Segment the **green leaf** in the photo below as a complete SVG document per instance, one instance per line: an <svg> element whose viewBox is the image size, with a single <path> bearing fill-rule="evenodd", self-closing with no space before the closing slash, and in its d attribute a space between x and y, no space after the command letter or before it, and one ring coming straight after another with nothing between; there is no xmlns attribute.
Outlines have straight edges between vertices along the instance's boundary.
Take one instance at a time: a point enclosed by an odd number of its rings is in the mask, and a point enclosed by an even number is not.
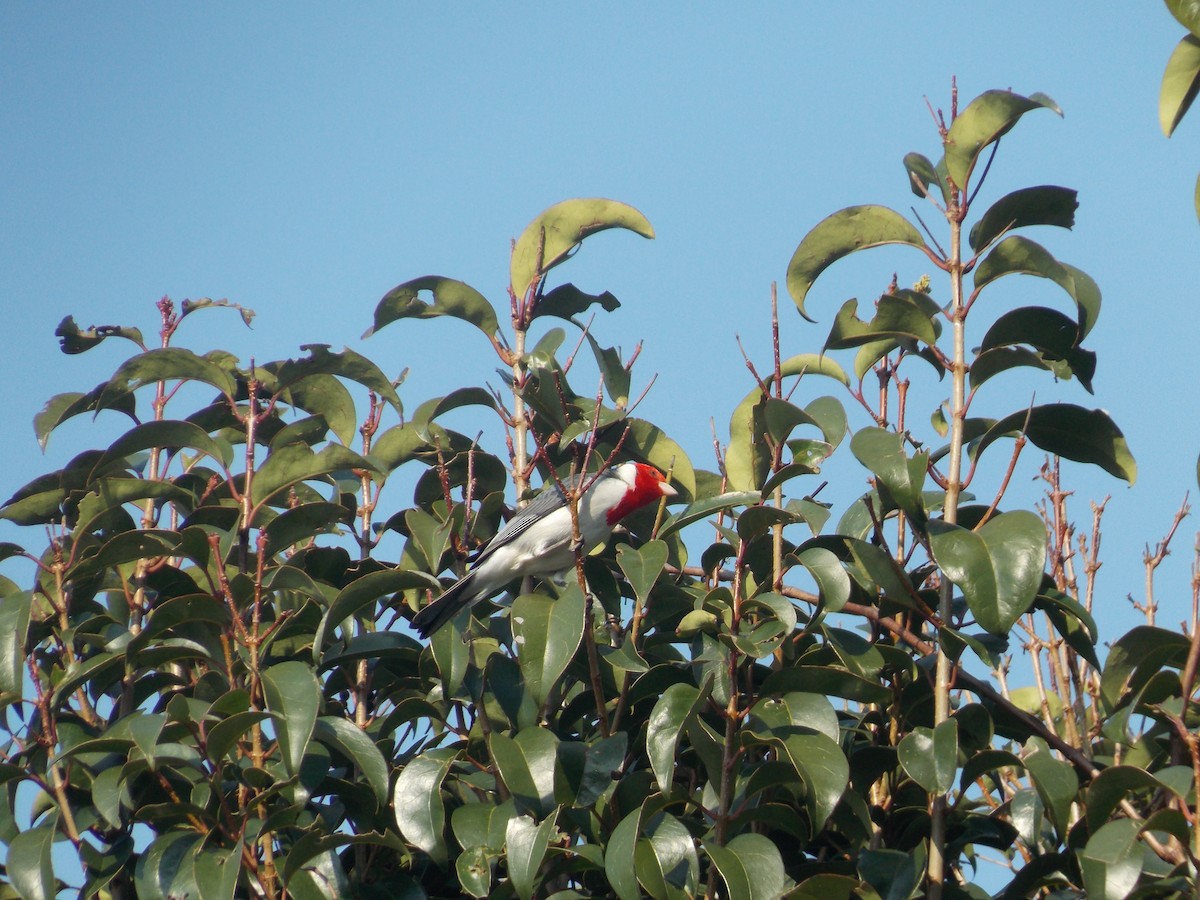
<svg viewBox="0 0 1200 900"><path fill-rule="evenodd" d="M466 387L454 391L442 397L433 398L421 404L413 414L412 424L426 425L449 411L471 405L484 406L496 411L497 407L494 397L485 389L477 387Z"/></svg>
<svg viewBox="0 0 1200 900"><path fill-rule="evenodd" d="M50 435L58 426L68 419L86 412L98 413L106 408L124 413L136 422L136 399L132 394L122 393L115 395L105 393L109 382L104 382L86 394L75 392L64 393L53 396L35 417L33 422L35 432L40 448L45 451Z"/></svg>
<svg viewBox="0 0 1200 900"><path fill-rule="evenodd" d="M936 187L942 196L943 202L947 202L949 198L948 189L942 178L943 173L938 170L928 158L919 153L909 152L902 160L909 177L909 182L914 195L923 198L932 193L928 188Z"/></svg>
<svg viewBox="0 0 1200 900"><path fill-rule="evenodd" d="M849 782L850 770L846 756L837 742L824 733L793 733L780 738L772 738L769 742L782 748L786 758L806 785L805 803L815 832L821 830L843 795Z"/></svg>
<svg viewBox="0 0 1200 900"><path fill-rule="evenodd" d="M605 874L609 885L620 900L640 900L642 895L639 889L635 868L635 850L639 837L645 802L626 815L611 833L605 853Z"/></svg>
<svg viewBox="0 0 1200 900"><path fill-rule="evenodd" d="M669 548L663 540L651 540L635 550L627 545L620 545L617 550L617 562L638 599L644 604L648 601L649 595L664 567L668 558Z"/></svg>
<svg viewBox="0 0 1200 900"><path fill-rule="evenodd" d="M1171 630L1148 626L1139 626L1132 629L1113 643L1106 660L1100 683L1101 696L1109 709L1117 709L1127 693L1137 694L1163 667L1182 668L1189 648L1189 642L1186 636Z"/></svg>
<svg viewBox="0 0 1200 900"><path fill-rule="evenodd" d="M973 387L983 382L976 370L980 362L991 350L1016 344L1027 344L1037 350L1040 367L1053 370L1058 377L1077 377L1086 390L1092 392L1092 380L1096 367L1096 354L1078 347L1078 329L1075 322L1057 310L1041 307L1023 307L1005 313L996 320L985 335L981 344L981 354L971 368L971 383ZM995 372L984 372L984 380Z"/></svg>
<svg viewBox="0 0 1200 900"><path fill-rule="evenodd" d="M514 600L510 616L519 665L527 688L540 709L559 685L559 681L579 646L585 627L585 599L577 584L571 583L557 599L536 593L522 594Z"/></svg>
<svg viewBox="0 0 1200 900"><path fill-rule="evenodd" d="M612 312L621 306L618 299L607 290L599 295L587 294L572 284L568 283L559 286L545 294L538 302L534 310L533 318L552 316L568 320L584 312L594 304L599 304L605 311Z"/></svg>
<svg viewBox="0 0 1200 900"><path fill-rule="evenodd" d="M577 198L560 202L545 210L528 225L514 245L510 263L511 287L518 298L523 298L532 284L552 268L565 261L585 238L594 233L614 228L623 228L651 239L655 236L653 227L642 213L630 206L616 201L600 198Z"/></svg>
<svg viewBox="0 0 1200 900"><path fill-rule="evenodd" d="M736 836L723 847L708 843L704 843L704 849L726 885L727 896L741 900L777 900L789 886L779 848L765 836L748 833Z"/></svg>
<svg viewBox="0 0 1200 900"><path fill-rule="evenodd" d="M1082 341L1094 326L1099 314L1102 302L1100 290L1093 279L1081 270L1057 260L1042 246L1020 235L1010 235L996 245L977 267L974 274L974 284L977 291L1001 277L1012 274L1031 275L1048 279L1059 285L1075 302L1079 315L1078 341Z"/></svg>
<svg viewBox="0 0 1200 900"><path fill-rule="evenodd" d="M363 385L390 404L401 415L403 408L394 384L374 362L346 347L340 352L331 352L327 344L311 343L302 345L300 349L309 352L309 357L286 360L273 369L280 390L289 390L293 400L300 408L323 414L326 408L331 412L326 418L339 435L343 428L347 397L339 394L318 398L307 386L315 376L330 375L347 379ZM320 398L325 404L321 409L310 409L305 403L316 404ZM314 384L325 385L324 380L317 377ZM348 412L353 415L352 403Z"/></svg>
<svg viewBox="0 0 1200 900"><path fill-rule="evenodd" d="M57 880L54 874L51 851L57 825L57 815L53 815L47 823L33 828L22 830L9 841L7 857L7 876L23 900L54 900L57 894Z"/></svg>
<svg viewBox="0 0 1200 900"><path fill-rule="evenodd" d="M898 213L883 206L866 205L847 208L833 214L816 225L801 241L790 261L787 274L787 288L801 315L811 321L804 308L805 300L812 285L820 274L836 261L856 251L887 244L898 243L924 249L925 243L918 230Z"/></svg>
<svg viewBox="0 0 1200 900"><path fill-rule="evenodd" d="M9 594L0 600L0 698L10 700L21 696L24 682L25 648L32 602L32 592L25 591Z"/></svg>
<svg viewBox="0 0 1200 900"><path fill-rule="evenodd" d="M1026 754L1023 761L1038 793L1047 810L1059 840L1065 839L1070 821L1070 809L1078 791L1078 779L1071 765L1053 757L1046 746L1036 739L1032 739L1027 746L1036 748L1035 752Z"/></svg>
<svg viewBox="0 0 1200 900"><path fill-rule="evenodd" d="M876 305L875 314L869 322L865 322L857 317L858 300L853 299L846 301L838 312L824 345L826 351L857 347L883 339L917 340L932 346L937 340L937 323L930 312L907 297L894 294L881 296Z"/></svg>
<svg viewBox="0 0 1200 900"><path fill-rule="evenodd" d="M237 311L246 326L250 327L255 316L255 312L239 304L231 302L227 299L214 299L205 297L196 299L184 299L181 304L181 312L179 318L181 319L199 310L209 308L229 308Z"/></svg>
<svg viewBox="0 0 1200 900"><path fill-rule="evenodd" d="M631 381L631 372L622 362L617 348L602 348L589 330L584 334L591 348L603 380L605 391L615 406L620 410L624 410L628 404Z"/></svg>
<svg viewBox="0 0 1200 900"><path fill-rule="evenodd" d="M450 316L473 324L487 336L494 339L500 328L494 309L486 298L476 290L463 282L441 276L431 275L410 280L395 287L382 298L375 309L373 324L364 334L364 338L371 336L390 323L405 318L429 319L441 316ZM431 292L433 301L429 303L418 298L422 292Z"/></svg>
<svg viewBox="0 0 1200 900"><path fill-rule="evenodd" d="M1195 0L1165 0L1167 8L1177 21L1195 35L1200 37L1200 4Z"/></svg>
<svg viewBox="0 0 1200 900"><path fill-rule="evenodd" d="M129 340L144 349L143 336L138 328L123 326L94 326L88 329L80 329L71 315L67 315L57 326L54 333L60 340L60 348L63 353L71 355L85 352L109 337L120 337Z"/></svg>
<svg viewBox="0 0 1200 900"><path fill-rule="evenodd" d="M898 759L905 772L924 789L930 793L945 794L953 785L957 766L958 750L957 722L953 719L948 719L933 729L918 726L903 738L897 747Z"/></svg>
<svg viewBox="0 0 1200 900"><path fill-rule="evenodd" d="M1048 108L1062 116L1061 110L1050 98L1039 92L1027 97L1006 91L992 90L979 95L960 113L951 125L945 138L945 163L949 176L960 190L966 190L972 172L983 149L1007 133L1026 112L1041 108Z"/></svg>
<svg viewBox="0 0 1200 900"><path fill-rule="evenodd" d="M677 818L666 812L658 812L646 822L643 831L644 836L635 847L635 862L639 880L653 897L696 897L698 892L699 862L694 841L690 833Z"/></svg>
<svg viewBox="0 0 1200 900"><path fill-rule="evenodd" d="M268 523L265 529L269 551L273 554L281 553L295 545L305 543L319 534L337 532L340 526L351 524L352 511L341 504L325 502L303 503L286 510Z"/></svg>
<svg viewBox="0 0 1200 900"><path fill-rule="evenodd" d="M836 554L826 548L818 546L802 547L796 552L796 558L809 572L817 583L820 599L826 611L836 612L842 609L851 597L851 584L849 576Z"/></svg>
<svg viewBox="0 0 1200 900"><path fill-rule="evenodd" d="M884 848L864 851L859 854L857 862L858 873L878 894L867 896L877 896L890 900L905 900L916 895L916 891L923 877L926 863L926 843L921 840L911 852L905 852Z"/></svg>
<svg viewBox="0 0 1200 900"><path fill-rule="evenodd" d="M876 476L880 485L897 505L908 517L918 523L924 523L926 512L923 500L923 488L927 472L929 455L927 451L916 452L910 459L905 452L903 435L875 427L862 428L853 435L850 444L851 453ZM876 510L877 515L882 515L882 510Z"/></svg>
<svg viewBox="0 0 1200 900"><path fill-rule="evenodd" d="M1013 191L994 203L975 224L970 230L969 241L971 248L978 251L1010 230L1035 225L1049 225L1070 229L1074 226L1075 212L1078 208L1077 191L1059 186L1043 185Z"/></svg>
<svg viewBox="0 0 1200 900"><path fill-rule="evenodd" d="M357 420L353 399L346 387L333 375L314 373L306 376L286 389L284 399L294 407L320 417L327 423L328 427L342 444L349 445L354 438Z"/></svg>
<svg viewBox="0 0 1200 900"><path fill-rule="evenodd" d="M272 451L254 477L251 490L253 505L259 506L280 492L303 482L344 470L360 469L379 474L378 470L370 460L338 444L329 444L318 453L314 453L311 448L303 444L287 444Z"/></svg>
<svg viewBox="0 0 1200 900"><path fill-rule="evenodd" d="M393 790L393 804L397 825L404 838L428 854L438 866L445 867L447 859L447 849L444 837L445 823L445 807L442 799L441 786L458 752L450 747L425 752L408 762L400 772Z"/></svg>
<svg viewBox="0 0 1200 900"><path fill-rule="evenodd" d="M386 804L389 780L389 770L388 765L378 747L362 729L347 719L337 716L326 716L318 719L314 725L313 737L330 747L337 749L353 762L374 792L381 808Z"/></svg>
<svg viewBox="0 0 1200 900"><path fill-rule="evenodd" d="M1087 896L1096 900L1123 900L1133 892L1142 873L1144 856L1138 838L1141 824L1128 818L1106 823L1089 838L1086 846L1079 855L1080 867Z"/></svg>
<svg viewBox="0 0 1200 900"><path fill-rule="evenodd" d="M732 491L708 498L695 501L667 518L658 532L660 538L665 538L693 523L704 519L714 514L741 506L749 506L759 503L761 499L759 491Z"/></svg>
<svg viewBox="0 0 1200 900"><path fill-rule="evenodd" d="M508 870L512 884L521 900L531 900L537 881L537 876L550 842L556 831L557 811L549 813L539 826L526 816L516 816L508 820L505 835L505 840Z"/></svg>
<svg viewBox="0 0 1200 900"><path fill-rule="evenodd" d="M110 391L113 395L133 391L144 385L165 381L197 381L211 385L232 401L236 391L236 386L233 377L225 370L212 361L183 348L169 347L151 350L133 357L120 366L106 387L104 394L98 403L107 403Z"/></svg>
<svg viewBox="0 0 1200 900"><path fill-rule="evenodd" d="M672 788L678 739L689 719L707 699L707 693L685 683L678 683L669 686L655 704L647 722L646 745L650 763L661 792L668 796Z"/></svg>
<svg viewBox="0 0 1200 900"><path fill-rule="evenodd" d="M298 774L316 722L321 699L320 685L311 667L305 663L297 660L290 660L273 665L262 673L263 690L268 711L273 714L283 761L289 775Z"/></svg>
<svg viewBox="0 0 1200 900"><path fill-rule="evenodd" d="M130 430L112 443L95 465L95 471L102 471L112 463L151 448L174 450L185 448L194 449L209 456L220 466L225 466L230 462L227 444L224 448L198 425L186 421L158 420L145 423Z"/></svg>
<svg viewBox="0 0 1200 900"><path fill-rule="evenodd" d="M202 844L203 836L185 831L169 831L157 837L138 857L134 870L134 885L138 900L172 900L179 897L199 897L192 856Z"/></svg>
<svg viewBox="0 0 1200 900"><path fill-rule="evenodd" d="M938 520L929 523L930 544L935 560L950 580L963 590L968 605L978 624L992 634L1006 635L1018 619L1034 601L1041 583L1046 554L1046 534L1044 522L1032 511L1019 510L995 516L976 532Z"/></svg>
<svg viewBox="0 0 1200 900"><path fill-rule="evenodd" d="M193 864L194 878L199 891L197 900L233 900L236 890L238 876L241 870L243 842L240 838L234 846L226 850L220 850L210 846L201 845L194 850Z"/></svg>
<svg viewBox="0 0 1200 900"><path fill-rule="evenodd" d="M849 387L849 379L842 367L831 358L821 354L806 353L793 356L781 362L780 367L780 377L802 376L810 374L821 375L834 379ZM769 386L774 383L775 377L773 372L765 375L764 382Z"/></svg>
<svg viewBox="0 0 1200 900"><path fill-rule="evenodd" d="M1170 56L1163 75L1159 100L1159 116L1160 126L1165 136L1170 137L1192 104L1200 90L1200 38L1193 34L1188 34L1182 38Z"/></svg>
<svg viewBox="0 0 1200 900"><path fill-rule="evenodd" d="M332 634L332 629L373 602L388 595L411 589L441 591L441 584L433 576L415 570L399 569L388 569L371 573L356 579L341 590L323 617L314 635L314 661L318 660L324 651L326 641Z"/></svg>
<svg viewBox="0 0 1200 900"><path fill-rule="evenodd" d="M1070 460L1098 465L1107 472L1132 484L1137 480L1137 465L1119 428L1103 410L1089 410L1073 404L1059 403L1034 407L1030 410L1014 413L991 425L975 447L973 452L978 455L997 439L1019 433L1023 428L1027 438L1044 451Z"/></svg>
<svg viewBox="0 0 1200 900"><path fill-rule="evenodd" d="M540 816L549 815L554 808L555 779L558 751L558 741L552 731L535 726L522 729L514 739L499 733L490 734L488 742L489 750L504 783L522 811L528 811Z"/></svg>

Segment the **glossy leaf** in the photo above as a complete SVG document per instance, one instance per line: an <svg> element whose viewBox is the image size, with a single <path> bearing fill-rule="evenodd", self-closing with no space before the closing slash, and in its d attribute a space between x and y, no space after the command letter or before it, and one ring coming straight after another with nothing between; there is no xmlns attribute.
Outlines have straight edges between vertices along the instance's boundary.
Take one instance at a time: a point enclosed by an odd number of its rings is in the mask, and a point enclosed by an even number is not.
<svg viewBox="0 0 1200 900"><path fill-rule="evenodd" d="M1078 207L1077 192L1073 189L1050 185L1043 185L1013 191L994 203L972 227L969 234L969 245L977 252L1010 230L1035 225L1047 225L1071 229L1074 224L1075 212Z"/></svg>
<svg viewBox="0 0 1200 900"><path fill-rule="evenodd" d="M289 660L270 667L262 673L263 690L268 711L273 714L284 765L290 775L299 772L317 718L321 697L320 686L311 667L297 660Z"/></svg>
<svg viewBox="0 0 1200 900"><path fill-rule="evenodd" d="M696 897L699 878L699 862L693 837L676 817L666 812L658 812L644 824L642 837L635 850L635 861L639 879L652 897Z"/></svg>
<svg viewBox="0 0 1200 900"><path fill-rule="evenodd" d="M929 523L930 544L935 559L950 580L963 590L968 605L978 624L992 634L1006 635L1018 619L1031 605L1040 587L1046 556L1046 532L1044 522L1034 512L1019 510L995 516L976 532L938 520Z"/></svg>
<svg viewBox="0 0 1200 900"><path fill-rule="evenodd" d="M696 713L698 707L706 697L694 686L684 683L670 685L655 704L647 723L646 745L652 769L660 789L665 795L671 793L679 737L686 725L688 718Z"/></svg>
<svg viewBox="0 0 1200 900"><path fill-rule="evenodd" d="M516 816L508 821L505 839L509 877L518 896L524 900L532 898L536 884L537 876L550 842L555 833L556 813L552 812L538 825L525 816Z"/></svg>
<svg viewBox="0 0 1200 900"><path fill-rule="evenodd" d="M658 532L661 538L665 538L691 524L722 512L742 506L754 505L760 501L760 494L756 491L730 491L713 497L697 500L667 518Z"/></svg>
<svg viewBox="0 0 1200 900"><path fill-rule="evenodd" d="M493 307L483 295L463 282L440 276L430 275L404 282L387 293L376 306L372 327L364 333L363 338L371 336L390 323L405 318L427 319L446 316L460 319L474 325L491 339L499 332L499 324ZM432 294L432 304L419 298L423 291Z"/></svg>
<svg viewBox="0 0 1200 900"><path fill-rule="evenodd" d="M373 791L381 807L386 804L389 784L389 768L379 749L366 732L348 720L337 716L325 716L318 719L314 725L313 738L340 751L350 759Z"/></svg>
<svg viewBox="0 0 1200 900"><path fill-rule="evenodd" d="M1133 485L1137 476L1137 465L1120 430L1104 410L1089 410L1073 404L1059 403L1034 407L1030 410L1014 413L992 424L974 448L976 454L981 453L992 443L1002 437L1013 436L1023 430L1029 440L1043 451L1075 461L1094 464Z"/></svg>
<svg viewBox="0 0 1200 900"><path fill-rule="evenodd" d="M766 837L758 834L742 834L733 838L724 847L705 842L704 849L726 885L727 896L752 900L777 900L787 888L788 882L778 847Z"/></svg>
<svg viewBox="0 0 1200 900"><path fill-rule="evenodd" d="M1057 260L1042 246L1020 235L1011 235L1001 240L978 265L974 274L974 284L977 291L1001 277L1012 274L1031 275L1048 279L1059 285L1076 303L1079 318L1078 340L1085 338L1097 321L1101 306L1101 293L1094 280L1080 269Z"/></svg>
<svg viewBox="0 0 1200 900"><path fill-rule="evenodd" d="M634 865L636 844L639 838L644 807L644 803L627 814L613 830L609 838L604 860L605 872L609 886L620 900L640 900L641 896Z"/></svg>
<svg viewBox="0 0 1200 900"><path fill-rule="evenodd" d="M21 831L8 842L7 865L7 876L23 900L54 900L57 894L57 883L52 862L51 854L58 817L53 815L48 823Z"/></svg>
<svg viewBox="0 0 1200 900"><path fill-rule="evenodd" d="M370 604L390 594L411 589L441 591L441 584L434 577L422 572L404 569L390 569L370 573L353 581L340 591L321 620L314 636L314 659L318 659L328 638L332 636L332 629Z"/></svg>
<svg viewBox="0 0 1200 900"><path fill-rule="evenodd" d="M131 394L106 392L109 382L104 382L88 393L69 392L56 395L49 400L34 418L34 429L40 448L45 451L52 431L68 419L87 412L97 414L105 408L124 413L136 422L136 398Z"/></svg>
<svg viewBox="0 0 1200 900"><path fill-rule="evenodd" d="M1035 751L1026 754L1023 760L1037 791L1049 814L1051 822L1060 839L1065 838L1070 820L1070 809L1078 791L1078 780L1071 765L1053 757L1046 746L1037 741L1032 741Z"/></svg>
<svg viewBox="0 0 1200 900"><path fill-rule="evenodd" d="M148 847L139 854L134 871L134 886L139 900L170 900L177 897L199 897L199 888L196 882L192 857L203 840L201 835L184 831L169 831L155 839Z"/></svg>
<svg viewBox="0 0 1200 900"><path fill-rule="evenodd" d="M1171 14L1181 25L1200 38L1200 4L1195 0L1165 0L1166 7Z"/></svg>
<svg viewBox="0 0 1200 900"><path fill-rule="evenodd" d="M370 460L338 444L329 444L316 454L304 444L289 444L273 451L258 471L252 482L252 501L257 506L265 502L280 492L308 480L319 478L340 471L360 469L370 474L379 472Z"/></svg>
<svg viewBox="0 0 1200 900"><path fill-rule="evenodd" d="M227 850L221 850L206 846L197 847L193 859L194 878L198 889L198 900L234 900L238 878L241 871L243 840L239 838L236 844Z"/></svg>
<svg viewBox="0 0 1200 900"><path fill-rule="evenodd" d="M910 457L906 456L904 436L874 426L856 431L850 442L851 453L874 475L896 504L913 520L921 524L927 516L923 501L923 491L928 465L928 452L919 452ZM882 510L876 510L877 515L882 515Z"/></svg>
<svg viewBox="0 0 1200 900"><path fill-rule="evenodd" d="M926 245L918 230L898 213L885 207L867 205L846 208L824 219L804 237L794 253L788 267L787 288L801 315L810 321L804 306L810 288L820 274L836 261L856 251L886 244L900 243L923 249Z"/></svg>
<svg viewBox="0 0 1200 900"><path fill-rule="evenodd" d="M1200 89L1200 39L1194 34L1188 34L1182 38L1170 56L1163 75L1159 100L1159 122L1164 135L1170 137L1194 101Z"/></svg>
<svg viewBox="0 0 1200 900"><path fill-rule="evenodd" d="M514 244L510 265L511 287L518 298L523 297L533 283L551 269L566 260L580 243L589 235L613 228L626 229L647 238L654 238L654 229L644 215L632 207L616 201L600 198L579 198L563 201L548 208L529 224Z"/></svg>
<svg viewBox="0 0 1200 900"><path fill-rule="evenodd" d="M944 794L953 786L957 767L958 749L957 722L953 719L948 719L933 729L918 726L902 738L897 748L898 758L906 773L923 788L930 793Z"/></svg>
<svg viewBox="0 0 1200 900"><path fill-rule="evenodd" d="M965 190L982 150L1009 131L1026 112L1047 107L1061 116L1061 111L1052 99L1039 92L1027 97L1006 91L992 90L978 96L960 112L950 127L945 139L945 163L949 176L960 190Z"/></svg>
<svg viewBox="0 0 1200 900"><path fill-rule="evenodd" d="M400 772L393 789L392 797L396 822L404 838L425 852L440 866L446 866L447 850L444 837L445 811L441 790L442 783L458 753L449 747L429 751L409 761Z"/></svg>
<svg viewBox="0 0 1200 900"><path fill-rule="evenodd" d="M1083 882L1088 897L1097 900L1123 900L1131 894L1137 885L1143 869L1143 851L1138 839L1140 824L1134 820L1122 819L1105 824L1091 836L1079 856Z"/></svg>
<svg viewBox="0 0 1200 900"><path fill-rule="evenodd" d="M661 540L653 540L647 542L636 550L626 546L617 547L617 562L637 597L643 604L647 602L651 590L654 586L668 559L669 547Z"/></svg>
<svg viewBox="0 0 1200 900"><path fill-rule="evenodd" d="M30 591L7 594L0 602L0 698L8 702L22 695L25 672L25 649L33 596Z"/></svg>
<svg viewBox="0 0 1200 900"><path fill-rule="evenodd" d="M1139 692L1164 666L1182 668L1189 648L1188 638L1176 631L1148 626L1140 626L1132 629L1113 643L1105 663L1100 682L1101 695L1110 710L1117 708L1127 694Z"/></svg>
<svg viewBox="0 0 1200 900"><path fill-rule="evenodd" d="M493 732L488 741L488 747L502 779L521 811L528 811L540 816L549 815L554 806L555 773L557 763L558 739L547 729L535 726L522 729L515 738Z"/></svg>
<svg viewBox="0 0 1200 900"><path fill-rule="evenodd" d="M212 361L183 348L169 347L151 350L133 357L120 366L106 387L104 395L131 392L142 386L161 381L199 381L213 387L232 400L236 390L233 378L226 370ZM108 402L106 396L99 402Z"/></svg>
<svg viewBox="0 0 1200 900"><path fill-rule="evenodd" d="M581 642L585 626L585 599L577 584L570 584L557 599L536 593L522 594L514 600L510 616L520 667L526 685L537 706L542 707L555 689Z"/></svg>

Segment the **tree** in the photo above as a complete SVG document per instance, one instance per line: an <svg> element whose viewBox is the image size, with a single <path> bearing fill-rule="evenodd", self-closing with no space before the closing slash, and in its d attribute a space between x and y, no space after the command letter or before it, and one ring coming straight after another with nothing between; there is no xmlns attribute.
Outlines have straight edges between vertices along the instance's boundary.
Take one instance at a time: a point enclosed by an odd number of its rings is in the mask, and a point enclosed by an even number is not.
<svg viewBox="0 0 1200 900"><path fill-rule="evenodd" d="M15 492L0 516L51 537L44 550L3 549L37 561L34 584L0 583L0 697L5 705L0 824L11 888L25 898L55 895L50 843L65 838L78 850L85 896L620 896L828 897L987 896L971 879L985 849L1011 862L1006 897L1055 890L1108 898L1192 891L1198 749L1191 732L1199 639L1146 625L1118 639L1102 667L1088 587L1079 588L1057 457L1093 464L1132 483L1137 469L1120 429L1103 412L1061 402L976 413L979 386L1025 367L1090 386L1097 358L1082 346L1101 309L1096 283L1018 231L1074 223L1075 192L1046 184L1012 191L975 216L975 199L1001 139L1031 111L1058 109L1048 97L991 90L937 123L942 160L905 156L909 187L945 219L944 237L882 205L833 213L803 237L788 267L787 288L802 316L812 284L846 255L891 243L941 273L902 289L896 275L867 313L847 300L819 353L783 356L775 311L775 355L730 417L730 436L709 472L635 409L634 360L601 343L582 314L618 307L617 298L550 281L592 233L615 228L654 237L641 212L608 199L568 200L541 213L513 244L505 325L482 292L442 275L406 280L378 303L371 332L410 318L452 317L472 326L502 363L503 390L463 386L405 412L396 381L358 352L308 344L300 358L246 366L218 349L201 355L175 344L185 318L216 303L159 303L159 346L148 350L137 328L59 326L64 352L79 353L125 338L138 350L92 391L53 397L34 422L41 442L73 415L124 413L134 427ZM581 556L567 580L516 585L510 612L464 614L423 647L403 626L498 528L512 496L629 458L659 466L679 489L681 506L643 511L603 552ZM1031 305L996 314L976 301L1006 274L1036 275L1063 289L1070 313ZM1045 513L1007 508L1007 488L1029 442L1051 455ZM832 519L819 471L842 444L870 475L871 487ZM1052 667L1040 693L1007 690L1004 651L1023 630ZM946 387L928 439L911 425L910 371ZM493 418L475 438L446 426L444 416L474 406ZM978 503L983 459L1005 440L1013 449ZM34 786L33 827L19 828L18 790ZM585 343L597 364L594 382L582 374Z"/></svg>

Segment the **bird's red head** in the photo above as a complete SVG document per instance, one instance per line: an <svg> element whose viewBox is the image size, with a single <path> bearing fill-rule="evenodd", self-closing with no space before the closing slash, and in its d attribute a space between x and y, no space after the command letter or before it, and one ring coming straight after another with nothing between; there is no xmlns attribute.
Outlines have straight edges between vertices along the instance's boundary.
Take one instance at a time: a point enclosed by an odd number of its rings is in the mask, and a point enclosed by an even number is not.
<svg viewBox="0 0 1200 900"><path fill-rule="evenodd" d="M666 480L662 473L654 467L640 463L626 462L614 468L611 473L627 485L627 490L619 502L606 515L607 523L611 526L616 524L620 519L642 507L666 497L676 496L677 492Z"/></svg>

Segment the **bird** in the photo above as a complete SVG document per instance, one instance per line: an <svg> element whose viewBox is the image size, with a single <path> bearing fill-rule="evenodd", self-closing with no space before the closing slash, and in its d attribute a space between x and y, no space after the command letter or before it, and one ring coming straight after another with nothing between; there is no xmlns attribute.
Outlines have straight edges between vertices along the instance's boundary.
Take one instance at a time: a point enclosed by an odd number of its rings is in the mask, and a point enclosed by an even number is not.
<svg viewBox="0 0 1200 900"><path fill-rule="evenodd" d="M551 575L573 567L575 558L569 500L556 482L549 485L525 507L519 510L476 556L472 569L414 616L410 624L426 639L450 621L458 612L496 594L513 581L522 577ZM658 469L642 463L625 462L597 474L576 475L562 482L567 491L573 491L582 481L586 488L578 503L578 521L583 550L585 554L608 538L616 524L625 516L649 504L678 494Z"/></svg>

